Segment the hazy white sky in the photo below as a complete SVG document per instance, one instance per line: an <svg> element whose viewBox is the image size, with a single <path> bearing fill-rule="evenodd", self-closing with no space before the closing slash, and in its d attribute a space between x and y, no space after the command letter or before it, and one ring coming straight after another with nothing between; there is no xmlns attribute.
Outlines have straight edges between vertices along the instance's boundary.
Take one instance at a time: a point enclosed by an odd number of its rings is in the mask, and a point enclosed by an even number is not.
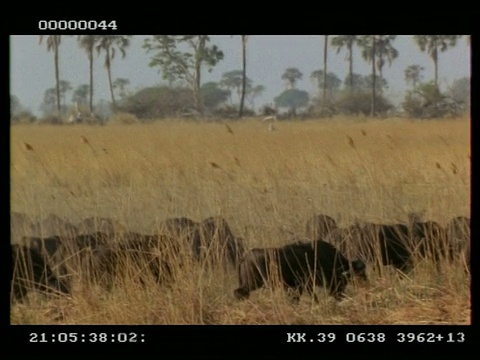
<svg viewBox="0 0 480 360"><path fill-rule="evenodd" d="M283 91L286 85L280 78L286 68L296 66L303 74L303 79L298 83L297 87L314 95L318 92L310 78L312 71L323 68L323 55L324 35L302 36L298 35L286 36L281 35L257 36L253 35L249 37L247 53L247 76L252 79L254 85L263 84L267 90L256 102L256 108L266 103L273 103L273 98ZM23 36L11 36L10 51L11 59L10 64L11 94L16 95L23 106L38 114L45 90L55 85L53 53L47 52L45 43L39 44L39 35ZM384 75L390 87L387 93L395 103L401 103L406 86L404 79L404 69L411 64L421 64L424 68L424 80L433 79L434 70L432 61L426 53L421 52L411 36L398 36L393 44L399 52L399 56L390 67L386 65L384 69ZM130 82L130 90L135 90L163 82L158 68L148 67L150 56L142 47L145 36L136 35L132 38L131 45L124 60L119 55L114 59L112 70L113 78L127 78ZM73 88L89 82L88 60L84 51L78 47L76 37L63 37L60 49L60 78L70 82ZM440 86L445 89L456 79L470 75L470 51L466 37L462 37L457 43L456 47L440 54L439 63L439 72ZM224 52L225 57L210 74L204 70L202 83L210 81L219 81L223 72L241 69L241 49L239 36L211 36L211 40ZM103 56L99 57L95 55L94 76L95 103L101 99L109 100L107 72L103 66ZM328 62L328 72L334 72L343 81L348 72L348 64L345 50L337 54L335 48L330 47ZM370 66L362 59L359 48L354 51L354 72L366 75L370 73ZM71 99L71 92L67 99Z"/></svg>

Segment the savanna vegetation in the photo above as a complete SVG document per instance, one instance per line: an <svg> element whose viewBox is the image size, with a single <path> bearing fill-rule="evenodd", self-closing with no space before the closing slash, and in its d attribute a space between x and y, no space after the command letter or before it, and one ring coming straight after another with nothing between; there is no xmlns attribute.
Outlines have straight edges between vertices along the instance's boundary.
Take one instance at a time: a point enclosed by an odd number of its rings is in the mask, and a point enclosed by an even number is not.
<svg viewBox="0 0 480 360"><path fill-rule="evenodd" d="M455 216L470 216L470 128L469 117L419 122L396 118L378 119L335 117L324 121L278 122L274 131L268 131L265 124L251 119L225 123L203 123L174 119L146 124L91 126L16 125L11 127L11 210L27 214L34 222L54 214L74 223L91 216L111 217L125 229L146 234L157 233L159 222L170 217L185 216L198 221L210 216L223 216L236 235L244 238L248 248L278 246L287 244L289 232L303 234L305 221L313 214L321 213L333 216L341 227L357 221L388 223L406 222L409 212L423 212L425 218L444 225ZM206 268L194 262L185 261L171 286L141 285L132 279L120 283L109 292L101 287L80 281L80 274L74 274L71 297L47 297L37 292L28 293L26 302L12 304L10 317L13 324L470 324L470 277L460 262L442 264L440 273L432 260L421 260L409 275L401 277L392 269L387 268L381 276L369 269L369 282L348 284L346 300L337 303L321 289L317 289L321 303L315 304L305 294L297 306L291 304L281 289L256 290L247 301L236 301L232 291L238 286L234 268Z"/></svg>
<svg viewBox="0 0 480 360"><path fill-rule="evenodd" d="M309 75L293 65L277 76L284 81L285 86L276 90L273 103L259 105L256 101L267 88L249 77L247 57L250 35L232 36L232 41L238 41L242 54L238 62L238 68L223 73L218 81L203 82L205 71L209 72L224 59L225 54L208 35L153 35L144 38L142 48L151 57L148 66L157 69L160 75L158 85L132 91L129 87L130 80L125 78L115 78L112 68L113 62L124 60L130 50L133 35L88 35L75 37L79 47L85 52L90 71L85 74L85 83L74 88L67 79L62 78L62 68L70 66L68 62L59 55L62 44L73 36L52 35L39 37L39 45L46 46L46 50L53 53L53 63L55 71L55 86L45 90L40 109L43 115L39 122L52 124L73 123L104 123L109 121L144 122L175 117L185 117L227 119L247 116L276 114L280 118L325 118L337 115L382 117L397 116L427 119L446 117L455 118L470 111L470 77L457 79L445 89L440 88L438 79L442 53L456 46L462 35L415 35L411 37L419 52L425 52L432 60L434 77L426 80L424 76L425 68L417 64L411 64L404 69L404 79L409 86L400 105L398 99L390 99L385 92L390 86L384 76L400 54L395 44L398 35L323 35L323 68L312 71ZM96 60L95 53L102 58L107 73L110 101L101 100L94 106L94 91L97 81L93 73L93 64ZM23 108L18 97L11 95L11 123L29 123L37 121L28 109ZM348 74L342 79L327 69L328 58L344 56ZM298 82L307 75L319 88L311 93L297 87ZM371 66L371 72L367 74L356 73L354 63L364 61ZM128 114L116 119L111 115L117 113Z"/></svg>

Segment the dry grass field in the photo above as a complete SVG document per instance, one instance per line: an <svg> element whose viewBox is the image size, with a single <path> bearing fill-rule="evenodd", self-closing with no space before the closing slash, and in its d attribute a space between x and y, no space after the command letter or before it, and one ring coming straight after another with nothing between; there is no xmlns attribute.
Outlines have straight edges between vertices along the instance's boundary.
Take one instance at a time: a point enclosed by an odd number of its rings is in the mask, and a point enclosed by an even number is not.
<svg viewBox="0 0 480 360"><path fill-rule="evenodd" d="M185 216L198 221L210 216L219 215L226 219L235 234L244 238L249 248L285 245L288 241L287 232L303 233L306 219L317 212L333 216L340 226L347 226L356 220L389 223L405 222L410 211L424 211L424 217L444 225L455 216L470 216L470 120L466 118L450 120L412 121L402 119L371 120L338 118L328 121L278 122L275 131L268 131L265 124L254 120L224 123L203 123L168 121L145 125L69 126L16 125L11 127L11 210L28 214L34 222L55 214L74 223L91 216L109 217L116 220L127 229L147 234L156 233L159 222L170 217ZM320 304L314 304L308 295L303 295L298 306L291 304L281 289L261 289L253 292L249 300L237 301L232 292L238 286L235 269L207 269L193 263L184 265L171 288L151 284L147 287L128 281L108 292L101 288L74 282L71 297L49 299L35 292L29 293L27 302L12 304L11 324L470 324L470 278L459 264L446 265L441 273L437 273L433 262L423 261L405 278L400 278L391 268L381 277L370 271L368 284L348 284L347 299L337 304L323 289L318 289Z"/></svg>

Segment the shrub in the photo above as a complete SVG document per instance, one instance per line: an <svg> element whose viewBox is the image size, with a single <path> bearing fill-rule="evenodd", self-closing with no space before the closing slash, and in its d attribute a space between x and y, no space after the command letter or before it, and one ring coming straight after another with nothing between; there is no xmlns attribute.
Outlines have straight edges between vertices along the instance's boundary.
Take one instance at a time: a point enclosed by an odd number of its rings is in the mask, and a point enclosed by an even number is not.
<svg viewBox="0 0 480 360"><path fill-rule="evenodd" d="M340 97L336 104L336 112L351 115L362 115L366 116L371 114L371 93L366 91L350 93L349 91L344 91ZM385 114L389 111L393 109L394 107L386 98L379 94L378 93L376 97L375 110L377 115Z"/></svg>
<svg viewBox="0 0 480 360"><path fill-rule="evenodd" d="M425 119L438 118L448 116L458 116L462 111L462 106L452 98L442 94L434 82L422 83L415 89L407 92L404 102L402 104L403 109L408 116L416 118L421 118Z"/></svg>
<svg viewBox="0 0 480 360"><path fill-rule="evenodd" d="M125 99L122 106L118 107L120 111L133 114L139 119L150 119L171 117L176 116L183 111L183 109L193 107L192 92L188 89L180 87L175 88L171 88L164 86L156 87L145 88L139 91L135 94Z"/></svg>
<svg viewBox="0 0 480 360"><path fill-rule="evenodd" d="M37 121L37 119L33 114L28 111L20 111L19 113L14 116L12 116L11 121L12 124L28 124L33 123Z"/></svg>
<svg viewBox="0 0 480 360"><path fill-rule="evenodd" d="M134 114L121 112L115 114L110 117L109 123L114 124L124 124L128 125L135 124L139 123L140 121Z"/></svg>

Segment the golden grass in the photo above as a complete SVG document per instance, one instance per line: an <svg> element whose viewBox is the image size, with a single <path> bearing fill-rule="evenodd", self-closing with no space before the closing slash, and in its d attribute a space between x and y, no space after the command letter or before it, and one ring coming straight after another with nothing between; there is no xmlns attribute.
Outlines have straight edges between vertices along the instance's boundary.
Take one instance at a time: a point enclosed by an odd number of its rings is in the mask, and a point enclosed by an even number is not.
<svg viewBox="0 0 480 360"><path fill-rule="evenodd" d="M158 223L167 217L184 216L197 220L216 215L224 216L235 234L244 237L249 247L282 245L288 241L281 230L303 233L305 220L315 212L333 216L341 226L360 220L382 222L406 221L408 212L425 210L425 217L443 225L454 216L470 214L470 119L412 121L399 119L367 120L335 118L329 121L278 122L275 131L268 131L266 125L252 119L228 124L167 121L144 125L77 126L11 126L11 211L26 212L36 221L53 213L64 217L74 223L93 215L114 218L133 231L154 233ZM234 301L232 293L237 284L234 271L198 271L193 266L185 269L171 290L152 286L146 290L133 284L119 288L109 294L99 288L85 289L76 284L73 299L46 300L36 294L29 295L31 303L12 306L11 323L126 324L406 324L438 323L461 324L470 323L470 286L466 275L457 267L443 275L432 274L433 264L418 268L409 280L400 280L392 274L382 278L373 276L369 286L349 286L347 293L352 299L338 305L326 295L321 297L321 305L313 305L307 295L303 296L299 306L291 306L281 290L257 290L244 302Z"/></svg>

